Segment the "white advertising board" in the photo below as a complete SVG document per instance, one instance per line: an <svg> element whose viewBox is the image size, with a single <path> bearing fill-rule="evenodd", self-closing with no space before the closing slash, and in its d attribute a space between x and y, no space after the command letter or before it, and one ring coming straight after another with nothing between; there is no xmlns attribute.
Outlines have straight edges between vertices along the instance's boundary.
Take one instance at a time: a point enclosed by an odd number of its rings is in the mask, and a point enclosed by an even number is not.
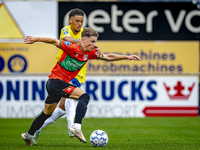
<svg viewBox="0 0 200 150"><path fill-rule="evenodd" d="M134 76L123 76L103 77L97 76L99 77L88 77L86 82L85 89L88 94L89 94L91 99L86 116L89 117L134 117L157 116L190 116L198 114L198 77L193 76L189 77L184 77L176 76L178 77L160 76L140 76L142 77Z"/></svg>
<svg viewBox="0 0 200 150"><path fill-rule="evenodd" d="M88 76L82 88L90 95L90 101L87 112L86 117L131 117L166 116L198 116L198 76ZM43 108L45 99L47 94L45 86L48 76L0 76L0 118L34 118Z"/></svg>

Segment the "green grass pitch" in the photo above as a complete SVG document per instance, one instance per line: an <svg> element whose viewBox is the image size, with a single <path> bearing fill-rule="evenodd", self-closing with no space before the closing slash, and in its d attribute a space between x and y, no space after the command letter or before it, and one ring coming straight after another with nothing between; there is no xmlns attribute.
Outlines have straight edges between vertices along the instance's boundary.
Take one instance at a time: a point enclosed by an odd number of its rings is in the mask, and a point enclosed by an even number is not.
<svg viewBox="0 0 200 150"><path fill-rule="evenodd" d="M189 117L176 118L176 117L169 118L165 117L161 118L153 117L151 118L84 118L82 125L82 130L84 135L88 142L86 144L81 142L75 138L69 138L67 134L67 122L65 118L62 118L58 120L53 124L45 128L41 133L38 139L37 145L33 146L26 146L24 142L21 138L21 133L26 132L29 128L33 120L34 119L0 119L0 150L66 150L68 149L71 150L75 149L80 150L94 150L102 149L125 150L200 150L200 118L198 117L191 118ZM91 133L96 129L100 129L105 131L108 135L109 140L107 145L104 147L93 147L90 143L89 138Z"/></svg>

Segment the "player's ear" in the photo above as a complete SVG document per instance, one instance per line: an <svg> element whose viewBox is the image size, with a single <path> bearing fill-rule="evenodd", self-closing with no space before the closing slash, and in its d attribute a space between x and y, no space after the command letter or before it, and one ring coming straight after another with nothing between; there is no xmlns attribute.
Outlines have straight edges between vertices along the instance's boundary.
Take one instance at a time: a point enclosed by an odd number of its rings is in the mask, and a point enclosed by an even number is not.
<svg viewBox="0 0 200 150"><path fill-rule="evenodd" d="M70 18L69 21L70 25L72 22L72 18Z"/></svg>

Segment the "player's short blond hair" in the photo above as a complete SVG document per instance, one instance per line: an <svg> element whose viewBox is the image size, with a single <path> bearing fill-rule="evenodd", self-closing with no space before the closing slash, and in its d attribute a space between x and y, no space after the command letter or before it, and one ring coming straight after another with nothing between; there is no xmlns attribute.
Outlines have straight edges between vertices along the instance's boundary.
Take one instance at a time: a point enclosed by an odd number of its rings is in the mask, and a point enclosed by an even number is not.
<svg viewBox="0 0 200 150"><path fill-rule="evenodd" d="M82 33L81 34L82 37L91 37L92 36L99 37L99 36L98 32L92 29L93 28L85 27Z"/></svg>

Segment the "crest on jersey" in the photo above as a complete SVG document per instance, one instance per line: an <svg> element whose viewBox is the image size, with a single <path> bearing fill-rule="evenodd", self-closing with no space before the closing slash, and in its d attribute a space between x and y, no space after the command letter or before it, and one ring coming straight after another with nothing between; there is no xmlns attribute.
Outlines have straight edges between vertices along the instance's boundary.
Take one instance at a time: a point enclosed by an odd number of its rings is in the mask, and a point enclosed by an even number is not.
<svg viewBox="0 0 200 150"><path fill-rule="evenodd" d="M70 45L70 42L66 41L64 42L66 46L67 44L67 46Z"/></svg>
<svg viewBox="0 0 200 150"><path fill-rule="evenodd" d="M83 60L87 60L88 59L88 55L83 55Z"/></svg>
<svg viewBox="0 0 200 150"><path fill-rule="evenodd" d="M70 32L66 31L62 34L66 35Z"/></svg>

